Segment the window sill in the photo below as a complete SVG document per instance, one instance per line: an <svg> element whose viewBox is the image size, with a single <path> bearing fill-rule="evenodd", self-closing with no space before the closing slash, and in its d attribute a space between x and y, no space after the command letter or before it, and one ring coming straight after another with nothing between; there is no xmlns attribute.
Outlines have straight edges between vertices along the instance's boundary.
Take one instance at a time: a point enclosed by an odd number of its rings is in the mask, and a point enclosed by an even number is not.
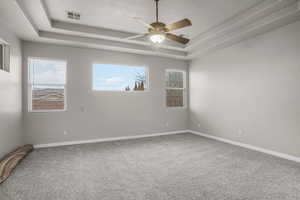
<svg viewBox="0 0 300 200"><path fill-rule="evenodd" d="M140 94L144 93L148 93L150 91L149 89L141 91L122 91L108 90L98 90L92 89L92 92L99 93L123 93L121 94L126 93L124 94L129 93L127 94L134 93L142 93Z"/></svg>
<svg viewBox="0 0 300 200"><path fill-rule="evenodd" d="M47 113L62 112L67 112L67 110L29 110L28 113Z"/></svg>
<svg viewBox="0 0 300 200"><path fill-rule="evenodd" d="M187 106L182 106L184 107L165 107L168 109L187 109Z"/></svg>

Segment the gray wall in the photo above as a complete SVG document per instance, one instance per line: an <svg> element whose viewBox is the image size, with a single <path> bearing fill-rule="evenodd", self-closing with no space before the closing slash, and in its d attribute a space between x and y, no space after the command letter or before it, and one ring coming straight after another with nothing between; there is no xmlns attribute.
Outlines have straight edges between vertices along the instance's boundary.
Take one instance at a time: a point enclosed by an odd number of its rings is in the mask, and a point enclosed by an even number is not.
<svg viewBox="0 0 300 200"><path fill-rule="evenodd" d="M249 144L268 149L290 154L296 156L300 156L300 37L300 21L281 28L274 31L243 42L229 48L218 51L210 55L203 56L195 60L191 61L189 74L190 78L190 129Z"/></svg>
<svg viewBox="0 0 300 200"><path fill-rule="evenodd" d="M187 128L188 109L184 108L172 109L165 106L164 74L164 69L168 68L181 69L187 70L188 62L171 59L122 53L80 48L59 46L39 43L23 42L24 92L24 113L27 131L26 140L29 143L39 144L57 142L83 140L137 135L143 134L157 133L178 130L183 130ZM41 57L66 60L68 64L67 69L67 94L68 112L39 113L28 113L27 108L27 61L28 57ZM140 65L149 67L150 79L150 91L138 93L108 92L92 91L92 63L107 63L127 65ZM86 112L81 112L83 107ZM65 136L64 131L68 132Z"/></svg>
<svg viewBox="0 0 300 200"><path fill-rule="evenodd" d="M15 37L13 33L6 29L5 25L0 23L0 37L11 44L11 55L10 59L11 65L10 64L11 69L10 73L0 70L0 134L0 158L9 152L13 150L18 146L22 144L23 129L21 129L22 123L22 104L21 75L21 64L22 60L21 55L21 48L19 40Z"/></svg>

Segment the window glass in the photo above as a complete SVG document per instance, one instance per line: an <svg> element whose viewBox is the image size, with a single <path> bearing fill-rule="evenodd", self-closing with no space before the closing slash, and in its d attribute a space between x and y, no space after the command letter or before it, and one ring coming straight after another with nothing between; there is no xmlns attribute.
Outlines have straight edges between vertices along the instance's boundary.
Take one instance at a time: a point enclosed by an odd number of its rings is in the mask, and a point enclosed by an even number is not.
<svg viewBox="0 0 300 200"><path fill-rule="evenodd" d="M29 109L32 111L56 111L65 110L66 104L65 106L66 98L65 94L66 80L66 62L64 61L49 60L39 59L29 59L29 63L30 73L29 78L30 100L30 104Z"/></svg>
<svg viewBox="0 0 300 200"><path fill-rule="evenodd" d="M1 38L0 41L0 70L4 70L5 71L10 72L10 46L7 44L1 41Z"/></svg>
<svg viewBox="0 0 300 200"><path fill-rule="evenodd" d="M183 80L184 82L183 78L184 80L183 74L184 76L183 72L172 71L168 71L167 76L166 83L166 87L173 88L182 88L184 87L184 83Z"/></svg>
<svg viewBox="0 0 300 200"><path fill-rule="evenodd" d="M107 64L93 64L93 90L104 91L143 91L147 90L148 86L148 72L146 67L134 66L127 66Z"/></svg>
<svg viewBox="0 0 300 200"><path fill-rule="evenodd" d="M185 103L186 95L186 91L185 89L186 85L185 80L186 82L185 72L183 71L171 70L167 70L166 73L166 103L167 107L184 107Z"/></svg>
<svg viewBox="0 0 300 200"><path fill-rule="evenodd" d="M0 42L0 70L3 70L4 68L4 58L3 60L4 52L4 44L3 46Z"/></svg>

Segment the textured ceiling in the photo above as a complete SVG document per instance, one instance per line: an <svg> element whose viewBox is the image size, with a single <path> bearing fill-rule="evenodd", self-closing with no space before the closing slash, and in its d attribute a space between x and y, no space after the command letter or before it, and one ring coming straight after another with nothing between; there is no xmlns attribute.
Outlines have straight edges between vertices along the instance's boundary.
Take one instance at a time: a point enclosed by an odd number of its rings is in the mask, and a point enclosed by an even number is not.
<svg viewBox="0 0 300 200"><path fill-rule="evenodd" d="M160 21L169 24L184 18L190 18L194 25L181 30L174 33L183 34L191 40L188 44L184 45L166 40L159 46L155 46L147 39L125 39L138 33L143 33L147 31L143 25L135 21L131 17L139 17L148 23L154 22L155 10L154 0L0 0L0 24L5 24L18 35L21 39L25 40L52 43L82 47L102 49L147 55L161 56L179 59L192 59L212 51L229 46L241 41L293 22L300 20L300 0L160 0ZM66 11L80 12L81 16L81 21L70 20L66 16Z"/></svg>
<svg viewBox="0 0 300 200"><path fill-rule="evenodd" d="M48 8L51 18L63 21L69 21L66 17L66 11L69 10L75 11L81 13L81 19L78 23L88 25L108 28L118 30L138 33L142 33L146 31L145 27L130 18L130 16L135 16L143 18L146 22L150 23L154 21L155 11L155 5L153 0L46 0L46 4ZM262 0L160 0L160 20L168 24L184 18L186 17L192 19L193 26L185 29L180 32L185 34L191 38L230 17L239 12L255 4Z"/></svg>

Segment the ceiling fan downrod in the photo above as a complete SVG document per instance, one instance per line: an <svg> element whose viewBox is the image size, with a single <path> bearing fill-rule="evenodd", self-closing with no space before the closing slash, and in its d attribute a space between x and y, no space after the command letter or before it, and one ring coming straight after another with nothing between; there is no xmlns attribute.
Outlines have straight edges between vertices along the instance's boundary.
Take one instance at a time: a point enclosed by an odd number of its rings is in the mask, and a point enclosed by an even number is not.
<svg viewBox="0 0 300 200"><path fill-rule="evenodd" d="M156 22L158 22L158 4L159 0L154 0L156 3Z"/></svg>

